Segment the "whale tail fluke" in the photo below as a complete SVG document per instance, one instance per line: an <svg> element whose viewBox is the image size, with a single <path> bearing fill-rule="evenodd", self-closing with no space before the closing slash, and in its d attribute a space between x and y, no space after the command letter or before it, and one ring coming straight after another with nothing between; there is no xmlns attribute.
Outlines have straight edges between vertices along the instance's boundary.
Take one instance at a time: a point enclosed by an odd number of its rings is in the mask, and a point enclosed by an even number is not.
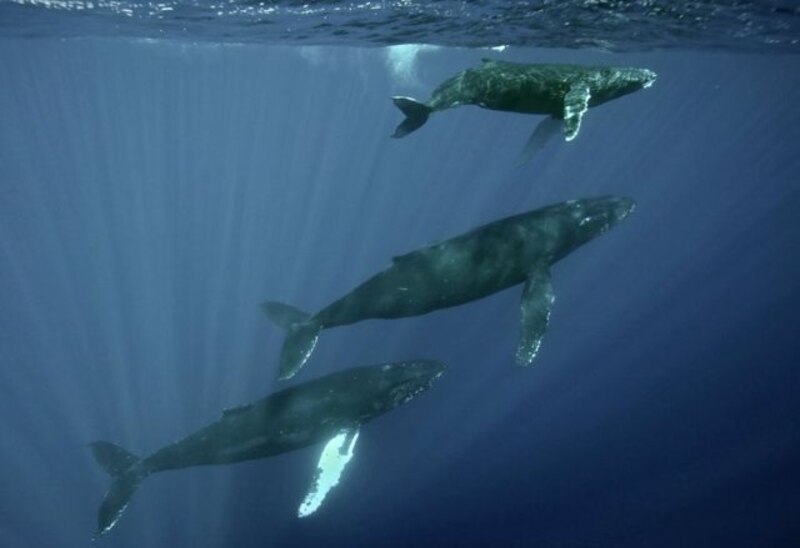
<svg viewBox="0 0 800 548"><path fill-rule="evenodd" d="M111 476L112 482L98 510L98 528L94 538L99 537L108 532L117 522L126 508L133 494L147 474L140 467L141 459L133 455L120 447L105 441L100 441L88 444L97 463Z"/></svg>
<svg viewBox="0 0 800 548"><path fill-rule="evenodd" d="M291 378L300 370L310 357L317 342L322 327L320 323L314 320L312 316L289 305L273 301L269 301L262 304L262 308L270 320L288 331L283 346L280 358L278 379L283 380Z"/></svg>
<svg viewBox="0 0 800 548"><path fill-rule="evenodd" d="M262 308L269 319L279 326L285 329L290 329L293 325L307 322L311 318L309 314L289 305L274 301L262 302Z"/></svg>
<svg viewBox="0 0 800 548"><path fill-rule="evenodd" d="M403 113L406 117L404 121L398 125L392 137L395 138L400 138L414 131L423 125L427 120L432 110L430 107L409 97L395 96L392 99L394 103Z"/></svg>

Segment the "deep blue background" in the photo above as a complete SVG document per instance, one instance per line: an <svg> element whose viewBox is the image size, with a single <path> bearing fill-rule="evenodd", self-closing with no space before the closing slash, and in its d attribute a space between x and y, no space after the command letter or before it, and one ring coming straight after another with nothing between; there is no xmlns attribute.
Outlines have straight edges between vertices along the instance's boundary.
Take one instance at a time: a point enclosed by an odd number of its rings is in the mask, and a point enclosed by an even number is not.
<svg viewBox="0 0 800 548"><path fill-rule="evenodd" d="M316 516L302 521L294 517L318 456L315 449L258 462L156 475L145 482L117 527L98 546L489 546L787 546L800 540L799 408L800 202L800 60L796 57L688 53L617 55L572 51L512 50L495 56L505 59L639 65L660 73L655 87L589 111L577 141L552 143L526 167L514 161L538 118L466 108L435 115L422 130L400 141L387 138L402 117L387 98L396 92L425 98L441 80L477 62L487 51L443 50L420 52L415 70L401 72L382 49L199 46L171 41L0 41L0 546L88 546L107 481L84 444L106 438L142 456L216 419L222 408L261 398L272 389L282 333L259 314L258 302L275 298L314 312L387 265L391 257L504 216L562 200L611 193L631 196L639 203L634 216L554 267L555 309L540 356L529 370L512 365L518 336L519 288L458 308L400 321L374 321L325 332L299 382L351 365L418 357L442 358L451 368L429 393L366 426L343 482Z"/></svg>

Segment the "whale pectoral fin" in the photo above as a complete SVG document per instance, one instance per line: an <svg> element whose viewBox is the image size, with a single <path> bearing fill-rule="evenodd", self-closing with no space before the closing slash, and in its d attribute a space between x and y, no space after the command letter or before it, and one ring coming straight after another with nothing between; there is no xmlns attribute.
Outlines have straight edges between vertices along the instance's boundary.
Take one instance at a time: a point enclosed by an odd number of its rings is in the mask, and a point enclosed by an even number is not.
<svg viewBox="0 0 800 548"><path fill-rule="evenodd" d="M574 84L566 94L564 98L564 121L565 137L566 141L572 141L578 134L583 116L587 109L591 95L589 87L584 84Z"/></svg>
<svg viewBox="0 0 800 548"><path fill-rule="evenodd" d="M548 116L537 125L530 136L518 158L517 165L522 165L530 161L534 156L538 152L554 137L558 134L562 126L562 121L552 116Z"/></svg>
<svg viewBox="0 0 800 548"><path fill-rule="evenodd" d="M322 503L330 490L338 484L343 471L353 455L353 450L359 434L358 427L341 429L325 446L322 452L312 481L305 498L298 508L298 518L307 517L316 511Z"/></svg>
<svg viewBox="0 0 800 548"><path fill-rule="evenodd" d="M519 365L526 366L531 364L541 346L541 342L548 326L553 303L555 299L550 276L549 267L545 264L531 271L524 286L521 305L521 334L519 346L516 355L516 360Z"/></svg>

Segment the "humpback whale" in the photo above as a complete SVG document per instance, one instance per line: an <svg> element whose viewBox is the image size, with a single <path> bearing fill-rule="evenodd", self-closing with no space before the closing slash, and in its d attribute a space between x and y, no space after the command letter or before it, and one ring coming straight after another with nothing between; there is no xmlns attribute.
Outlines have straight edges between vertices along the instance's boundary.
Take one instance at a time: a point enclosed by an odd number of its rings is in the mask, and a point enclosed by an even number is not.
<svg viewBox="0 0 800 548"><path fill-rule="evenodd" d="M563 126L565 139L571 142L578 134L582 119L588 108L651 86L656 78L656 73L648 69L627 67L565 65L561 64L529 64L483 59L480 66L462 71L435 89L429 102L423 103L410 97L398 96L392 97L394 103L407 117L395 130L393 137L400 138L416 130L426 122L430 114L463 105L475 105L487 109L520 113L550 115L533 132L526 147L528 157Z"/></svg>
<svg viewBox="0 0 800 548"><path fill-rule="evenodd" d="M572 200L498 220L451 239L393 258L391 265L336 301L312 315L285 304L273 301L262 303L263 310L271 320L288 331L281 352L278 378L291 378L309 359L322 329L350 324L369 319L388 319L415 316L477 300L515 285L524 284L521 308L521 338L516 356L517 363L528 366L536 355L547 327L554 298L548 267L583 244L605 232L628 216L635 206L631 198L607 196L596 198Z"/></svg>
<svg viewBox="0 0 800 548"><path fill-rule="evenodd" d="M336 485L345 466L352 456L360 426L427 390L446 368L442 363L429 360L418 360L352 368L277 392L251 404L225 410L219 420L172 444L142 459L109 442L99 441L89 444L95 460L112 477L112 483L98 511L97 537L106 533L116 524L141 481L153 473L196 466L229 464L276 455L328 440L323 450L308 492L298 510L298 517L310 515L318 508L330 489Z"/></svg>

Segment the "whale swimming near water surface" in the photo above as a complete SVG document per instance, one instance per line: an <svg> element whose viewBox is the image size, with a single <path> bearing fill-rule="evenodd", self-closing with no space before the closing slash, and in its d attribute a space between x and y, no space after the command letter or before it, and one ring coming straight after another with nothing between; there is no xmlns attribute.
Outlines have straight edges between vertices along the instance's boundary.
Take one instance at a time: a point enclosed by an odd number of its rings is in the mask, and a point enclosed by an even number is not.
<svg viewBox="0 0 800 548"><path fill-rule="evenodd" d="M410 400L420 393L426 391L445 369L444 364L429 360L418 360L352 368L277 392L257 402L224 411L220 419L183 439L165 447L142 459L111 443L100 441L89 444L95 459L112 478L112 483L98 511L98 537L106 533L116 524L142 480L154 473L196 466L228 464L267 457L306 447L327 440L309 490L298 510L298 517L310 515L319 507L330 489L336 485L344 468L352 456L360 427L376 417Z"/></svg>
<svg viewBox="0 0 800 548"><path fill-rule="evenodd" d="M531 114L549 115L533 132L523 153L524 159L528 159L563 127L565 139L570 142L578 135L582 120L587 110L616 98L650 87L656 79L656 73L645 68L554 64L529 64L483 59L480 66L462 71L436 88L428 102L424 103L409 97L399 96L392 97L395 104L407 117L396 129L392 137L401 138L421 127L432 113L464 105L473 105L492 110Z"/></svg>
<svg viewBox="0 0 800 548"><path fill-rule="evenodd" d="M515 285L524 284L521 307L521 338L516 356L517 363L529 365L536 355L547 327L554 298L550 277L550 266L580 246L608 230L627 217L634 208L634 202L629 198L609 196L597 198L572 200L498 220L451 239L394 258L390 266L312 316L286 304L270 301L262 305L269 318L288 331L280 356L279 379L289 379L307 362L316 344L321 330L369 319L388 319L415 316L477 300Z"/></svg>

